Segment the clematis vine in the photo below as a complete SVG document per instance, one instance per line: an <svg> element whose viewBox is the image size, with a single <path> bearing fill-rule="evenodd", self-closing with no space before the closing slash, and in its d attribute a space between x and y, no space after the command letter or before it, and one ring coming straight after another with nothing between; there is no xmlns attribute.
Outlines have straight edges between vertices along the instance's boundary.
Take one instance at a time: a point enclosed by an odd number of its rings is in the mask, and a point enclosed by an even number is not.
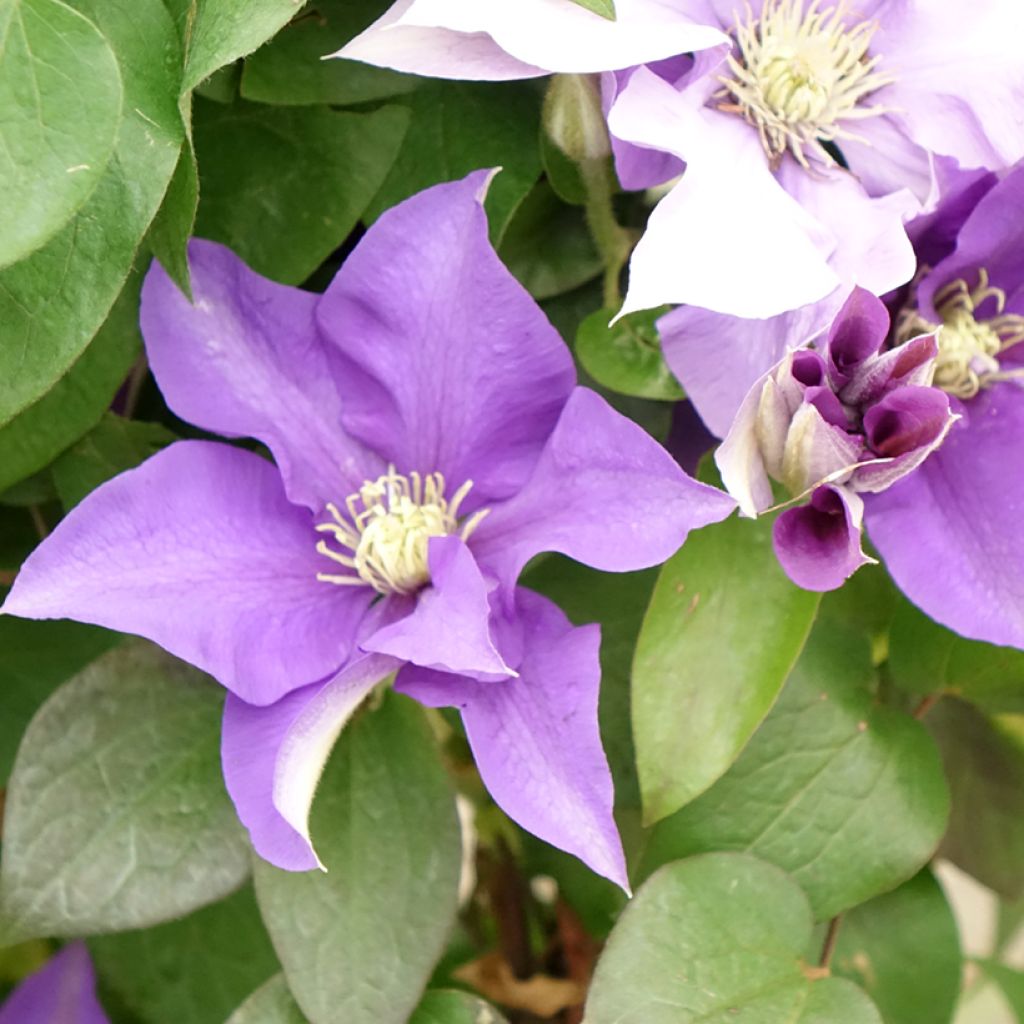
<svg viewBox="0 0 1024 1024"><path fill-rule="evenodd" d="M482 776L496 801L520 824L625 886L625 865L612 814L613 790L597 727L599 628L574 628L552 602L515 585L521 569L538 552L557 551L605 571L624 571L660 563L683 543L688 530L725 518L735 505L726 494L691 480L653 439L576 381L570 354L543 314L496 257L481 204L488 171L420 193L380 217L321 296L265 281L222 246L196 240L190 247L193 305L155 264L144 283L141 322L150 364L170 408L204 430L262 441L276 460L218 441L180 441L100 488L73 510L25 564L2 610L28 618L69 617L148 637L215 676L227 689L222 746L226 784L259 854L285 869L317 867L307 820L318 777L343 724L372 689L393 672L396 689L427 704L459 707Z"/></svg>
<svg viewBox="0 0 1024 1024"><path fill-rule="evenodd" d="M0 1006L0 1024L109 1024L109 1019L97 1000L95 972L85 943L75 942L64 947L39 970L24 980Z"/></svg>
<svg viewBox="0 0 1024 1024"><path fill-rule="evenodd" d="M965 166L1006 167L1024 155L1024 69L1013 42L1024 28L1024 9L1013 0L984 0L969 12L942 0L866 0L851 5L834 0L702 0L659 4L662 30L646 32L648 52L637 60L637 29L649 5L621 0L611 23L567 0L537 0L528 10L491 0L401 0L339 55L403 70L443 76L499 79L517 76L512 57L535 66L518 74L602 70L602 90L620 182L628 189L648 188L682 175L654 210L632 257L624 312L680 303L660 324L667 359L712 430L723 437L748 387L786 352L826 329L856 285L882 295L911 279L915 263L903 222L935 203L934 155L952 156ZM718 39L675 49L662 45L697 24Z"/></svg>

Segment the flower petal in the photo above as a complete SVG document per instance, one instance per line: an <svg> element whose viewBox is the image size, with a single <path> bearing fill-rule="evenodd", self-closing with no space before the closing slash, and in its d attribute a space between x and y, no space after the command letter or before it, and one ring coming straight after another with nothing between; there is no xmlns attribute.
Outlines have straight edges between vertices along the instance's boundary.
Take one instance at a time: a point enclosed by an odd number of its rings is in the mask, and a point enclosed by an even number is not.
<svg viewBox="0 0 1024 1024"><path fill-rule="evenodd" d="M417 0L397 4L380 20L346 46L336 55L437 77L494 79L530 76L547 72L580 73L620 69L724 43L724 35L711 25L703 24L674 7L654 0L616 0L616 20L610 21L565 0L518 0L512 5L500 3L467 3L462 0ZM517 75L514 66L507 54L524 67Z"/></svg>
<svg viewBox="0 0 1024 1024"><path fill-rule="evenodd" d="M318 296L265 279L252 271L226 247L198 239L190 244L189 256L194 303L190 303L155 260L144 283L140 319L150 365L168 404L178 416L205 429L228 436L257 438L269 446L283 475L289 498L319 512L327 501L341 501L365 480L378 476L377 462L341 430L341 402L332 379L314 315Z"/></svg>
<svg viewBox="0 0 1024 1024"><path fill-rule="evenodd" d="M73 509L25 563L2 610L26 618L71 618L146 637L214 676L231 691L250 703L269 704L289 691L335 672L351 650L354 631L373 595L369 588L338 587L317 581L316 573L331 565L316 553L312 513L287 502L275 465L255 454L214 442L182 440L99 488Z"/></svg>
<svg viewBox="0 0 1024 1024"><path fill-rule="evenodd" d="M490 630L489 588L466 544L458 536L432 537L429 547L429 561L432 584L418 594L411 614L378 630L361 644L362 649L392 656L427 668L492 680L514 675L499 653Z"/></svg>
<svg viewBox="0 0 1024 1024"><path fill-rule="evenodd" d="M64 947L41 968L19 984L0 1008L0 1024L109 1024L109 1019L97 1000L95 972L87 949L83 942L74 942Z"/></svg>
<svg viewBox="0 0 1024 1024"><path fill-rule="evenodd" d="M477 765L489 792L506 813L528 831L583 860L593 870L628 889L625 861L612 812L614 796L613 784L601 744L597 714L600 668L598 654L600 635L598 626L573 627L556 605L534 593L519 588L515 601L525 634L525 655L518 678L489 683L436 673L410 666L401 669L395 688L427 704L459 706Z"/></svg>
<svg viewBox="0 0 1024 1024"><path fill-rule="evenodd" d="M342 395L344 427L403 471L442 472L453 489L472 479L474 485L463 510L512 494L525 481L573 386L575 373L568 349L539 308L498 259L488 239L487 220L480 201L489 172L477 172L464 179L425 190L381 216L345 263L319 307L320 324L335 343L336 378Z"/></svg>
<svg viewBox="0 0 1024 1024"><path fill-rule="evenodd" d="M471 546L480 566L510 588L528 560L541 551L557 551L603 571L628 571L658 564L681 547L689 531L725 518L735 507L735 501L721 491L690 479L669 454L637 425L615 411L591 390L576 387L527 484L514 498L494 507L472 536Z"/></svg>
<svg viewBox="0 0 1024 1024"><path fill-rule="evenodd" d="M1005 382L985 391L959 409L965 417L954 425L942 446L908 476L887 491L866 497L867 530L899 588L929 616L963 636L1024 649L1024 533L1020 528L1020 514L1024 506L1024 406L1018 386Z"/></svg>
<svg viewBox="0 0 1024 1024"><path fill-rule="evenodd" d="M301 688L269 706L256 708L229 694L225 707L222 738L222 762L226 784L240 818L249 831L256 852L266 860L286 870L301 871L323 866L315 854L309 832L309 817L315 790L330 753L345 724L370 691L400 664L396 660L374 655L356 658L328 683Z"/></svg>

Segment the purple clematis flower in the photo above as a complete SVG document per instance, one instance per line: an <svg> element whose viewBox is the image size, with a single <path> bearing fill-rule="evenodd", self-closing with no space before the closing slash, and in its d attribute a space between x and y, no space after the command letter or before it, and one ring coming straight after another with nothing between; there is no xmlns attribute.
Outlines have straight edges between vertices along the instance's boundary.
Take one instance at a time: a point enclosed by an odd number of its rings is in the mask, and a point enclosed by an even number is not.
<svg viewBox="0 0 1024 1024"><path fill-rule="evenodd" d="M100 488L75 508L25 564L2 610L29 618L70 617L145 636L210 673L230 691L224 715L223 764L228 788L261 856L287 869L316 867L308 829L309 806L326 758L345 721L375 685L397 670L396 688L422 701L460 707L481 774L497 801L516 821L624 886L626 868L612 815L613 787L597 731L598 627L573 628L554 604L515 585L521 569L538 552L557 551L606 571L629 570L660 563L683 543L688 530L726 517L735 505L728 496L689 479L660 446L591 391L577 386L570 353L540 310L496 258L481 203L490 174L481 171L415 196L379 218L322 296L267 282L218 244L194 242L190 251L194 306L155 265L143 290L142 327L151 367L171 409L206 430L263 441L277 462L216 441L181 441Z"/></svg>
<svg viewBox="0 0 1024 1024"><path fill-rule="evenodd" d="M109 1019L97 1000L95 974L85 943L75 942L64 947L39 970L20 983L0 1008L0 1024L109 1024Z"/></svg>
<svg viewBox="0 0 1024 1024"><path fill-rule="evenodd" d="M792 580L808 590L833 590L868 559L860 547L865 498L883 491L914 470L942 443L954 420L947 394L930 385L939 349L934 334L922 334L895 348L884 349L889 330L889 315L882 302L861 288L853 292L821 346L793 351L751 389L716 457L725 485L738 500L742 514L753 517L774 505L772 480L783 486L794 500L809 499L804 505L786 510L774 524L773 541L779 561Z"/></svg>

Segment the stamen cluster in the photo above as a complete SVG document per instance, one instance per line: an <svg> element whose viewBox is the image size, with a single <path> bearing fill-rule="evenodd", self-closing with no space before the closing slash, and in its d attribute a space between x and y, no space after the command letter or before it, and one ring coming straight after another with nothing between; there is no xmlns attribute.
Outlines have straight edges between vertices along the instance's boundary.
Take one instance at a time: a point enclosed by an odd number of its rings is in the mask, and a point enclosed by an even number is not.
<svg viewBox="0 0 1024 1024"><path fill-rule="evenodd" d="M368 481L345 501L346 516L333 502L325 507L333 520L316 525L317 531L330 534L337 545L351 553L335 550L324 539L317 542L316 551L353 572L342 574L318 573L316 579L340 585L371 586L380 594L412 594L430 581L428 546L430 538L455 534L466 540L487 513L488 509L481 509L460 523L458 516L459 509L472 487L472 481L466 481L448 501L444 495L446 484L442 473L401 475L390 465L388 472L372 481Z"/></svg>
<svg viewBox="0 0 1024 1024"><path fill-rule="evenodd" d="M895 79L876 70L880 57L867 55L877 24L868 20L849 27L843 22L844 6L840 4L820 10L820 0L814 0L804 11L804 0L767 0L759 17L755 18L748 8L748 21L737 26L737 54L728 58L731 77L723 77L725 102L719 108L740 114L758 129L763 147L773 166L777 166L787 149L805 169L810 167L807 150L825 164L836 162L823 144L846 138L861 141L844 123L886 113L885 107L862 105L864 98Z"/></svg>

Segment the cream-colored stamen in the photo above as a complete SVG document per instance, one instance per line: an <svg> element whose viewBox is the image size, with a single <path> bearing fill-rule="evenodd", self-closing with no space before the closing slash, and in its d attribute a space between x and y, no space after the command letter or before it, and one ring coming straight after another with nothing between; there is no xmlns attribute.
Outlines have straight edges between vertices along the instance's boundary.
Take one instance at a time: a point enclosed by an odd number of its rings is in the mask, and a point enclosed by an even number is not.
<svg viewBox="0 0 1024 1024"><path fill-rule="evenodd" d="M964 279L956 279L935 292L932 302L942 322L936 324L923 317L916 308L907 307L896 317L895 338L898 344L918 335L938 330L938 351L933 384L964 400L975 397L981 389L1001 381L1024 380L1024 369L1002 371L999 357L1003 352L1024 340L1024 316L1004 313L1007 294L1001 289L990 285L987 269L978 270L978 285L972 290ZM994 301L994 316L979 319L976 312L986 300Z"/></svg>
<svg viewBox="0 0 1024 1024"><path fill-rule="evenodd" d="M760 16L756 19L748 6L746 23L736 25L738 53L727 58L731 76L724 76L719 109L740 114L758 129L763 147L774 168L788 149L802 166L809 169L808 154L827 165L836 162L823 144L845 139L866 141L848 128L846 123L884 114L888 108L862 104L865 97L895 80L893 76L877 70L880 58L867 53L878 23L865 20L849 27L844 22L845 4L841 2L821 10L821 0L814 0L805 8L805 0L766 0Z"/></svg>
<svg viewBox="0 0 1024 1024"><path fill-rule="evenodd" d="M343 574L318 573L316 579L340 585L372 586L380 594L411 594L429 582L428 545L431 537L455 535L466 541L489 510L483 508L460 522L458 516L460 506L472 487L472 481L466 481L448 501L445 497L445 480L441 473L400 475L391 465L387 473L373 481L366 481L357 493L349 496L345 503L346 515L335 504L325 506L332 520L317 525L316 530L331 535L339 551L323 539L315 545L318 552L351 571Z"/></svg>

